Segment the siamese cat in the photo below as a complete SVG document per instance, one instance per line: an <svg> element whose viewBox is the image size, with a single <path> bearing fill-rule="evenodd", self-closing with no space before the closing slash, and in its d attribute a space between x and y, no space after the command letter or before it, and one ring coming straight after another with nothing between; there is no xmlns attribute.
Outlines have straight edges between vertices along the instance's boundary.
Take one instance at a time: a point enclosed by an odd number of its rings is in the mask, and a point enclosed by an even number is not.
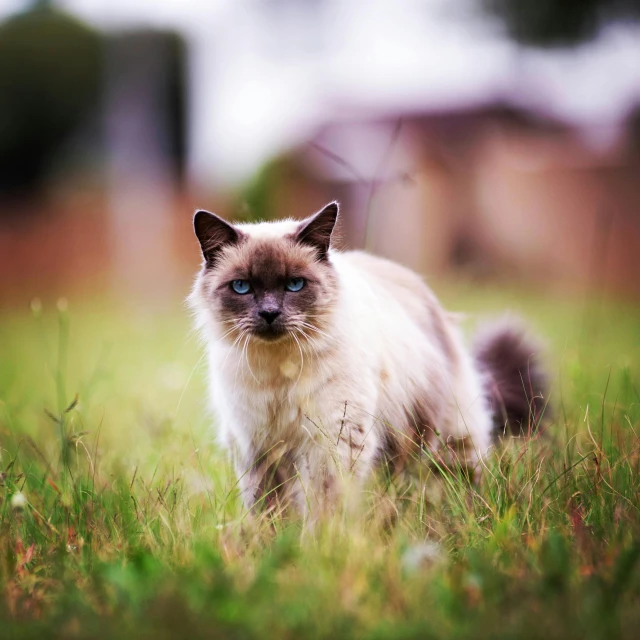
<svg viewBox="0 0 640 640"><path fill-rule="evenodd" d="M208 353L210 398L221 443L231 454L246 508L280 503L311 517L336 505L347 479L361 485L381 463L398 470L415 453L428 452L447 466L461 464L477 479L486 453L501 433L524 433L535 428L543 412L547 385L533 346L518 327L503 325L488 331L470 352L466 347L454 317L446 313L420 276L399 264L359 251L341 252L332 247L332 236L338 216L338 202L333 202L304 221L288 220L250 224L231 224L204 210L195 213L194 226L204 259L190 298Z"/></svg>

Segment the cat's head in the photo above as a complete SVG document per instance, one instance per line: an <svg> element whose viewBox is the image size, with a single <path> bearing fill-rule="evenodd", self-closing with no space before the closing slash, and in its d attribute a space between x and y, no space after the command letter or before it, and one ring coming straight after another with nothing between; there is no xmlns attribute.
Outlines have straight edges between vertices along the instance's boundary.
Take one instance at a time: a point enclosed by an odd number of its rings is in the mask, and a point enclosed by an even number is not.
<svg viewBox="0 0 640 640"><path fill-rule="evenodd" d="M194 227L204 258L203 267L194 290L197 306L215 326L222 339L243 344L245 338L267 344L285 340L311 342L320 342L337 295L337 279L330 257L331 238L338 215L338 204L334 201L306 220L234 225L207 211L197 211L194 218Z"/></svg>

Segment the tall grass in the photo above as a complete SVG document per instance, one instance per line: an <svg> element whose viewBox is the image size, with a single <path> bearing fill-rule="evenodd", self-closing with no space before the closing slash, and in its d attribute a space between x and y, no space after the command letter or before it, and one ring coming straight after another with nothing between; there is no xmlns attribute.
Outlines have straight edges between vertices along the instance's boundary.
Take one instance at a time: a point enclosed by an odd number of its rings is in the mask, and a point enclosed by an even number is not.
<svg viewBox="0 0 640 640"><path fill-rule="evenodd" d="M188 319L179 313L140 314L115 310L104 302L68 309L66 304L4 314L0 325L0 637L204 637L528 638L636 638L640 622L640 395L640 310L611 304L598 306L597 320L585 332L584 305L496 291L475 291L449 287L442 292L449 308L487 313L509 306L520 310L548 340L553 384L554 419L534 438L509 440L489 458L480 484L474 488L461 475L437 473L432 464L414 464L412 471L389 479L384 473L367 487L360 513L337 513L310 537L296 521L270 516L249 519L240 505L234 474L213 442L204 401L204 373L196 340L189 334Z"/></svg>

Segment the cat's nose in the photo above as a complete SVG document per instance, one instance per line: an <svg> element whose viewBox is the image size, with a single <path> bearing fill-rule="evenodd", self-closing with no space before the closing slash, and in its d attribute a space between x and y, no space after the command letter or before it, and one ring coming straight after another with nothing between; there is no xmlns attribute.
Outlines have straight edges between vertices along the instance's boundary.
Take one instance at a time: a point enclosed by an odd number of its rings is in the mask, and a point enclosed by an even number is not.
<svg viewBox="0 0 640 640"><path fill-rule="evenodd" d="M271 325L281 313L279 310L263 310L259 312L259 316L263 318L267 323L267 324Z"/></svg>

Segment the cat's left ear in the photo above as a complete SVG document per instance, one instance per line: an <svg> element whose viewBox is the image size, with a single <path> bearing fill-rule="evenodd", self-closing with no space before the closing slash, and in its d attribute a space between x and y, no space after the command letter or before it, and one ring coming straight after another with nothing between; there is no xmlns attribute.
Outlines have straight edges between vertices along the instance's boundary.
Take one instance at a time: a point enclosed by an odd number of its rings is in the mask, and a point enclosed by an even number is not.
<svg viewBox="0 0 640 640"><path fill-rule="evenodd" d="M327 260L331 241L331 236L336 223L339 211L339 204L335 201L327 205L320 211L302 222L295 235L296 241L313 247L317 252L320 259Z"/></svg>

